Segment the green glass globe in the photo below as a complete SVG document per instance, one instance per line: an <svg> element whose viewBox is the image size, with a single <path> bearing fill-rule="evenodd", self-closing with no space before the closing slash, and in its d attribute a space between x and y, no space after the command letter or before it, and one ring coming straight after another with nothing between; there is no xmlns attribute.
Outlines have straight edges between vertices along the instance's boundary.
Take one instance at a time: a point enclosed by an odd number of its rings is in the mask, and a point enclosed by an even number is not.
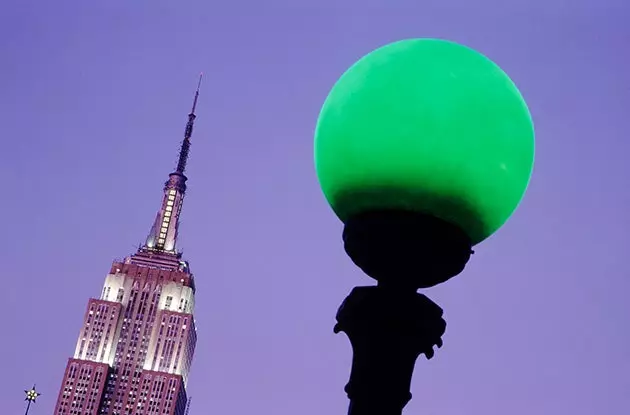
<svg viewBox="0 0 630 415"><path fill-rule="evenodd" d="M323 106L317 123L314 146L316 171L324 195L339 218L345 222L350 216L369 211L391 209L412 211L432 215L457 226L469 236L473 244L479 243L501 227L517 207L528 185L534 163L534 132L532 120L526 104L514 83L496 64L472 49L447 41L432 39L410 39L389 44L366 55L345 72L332 89Z"/></svg>

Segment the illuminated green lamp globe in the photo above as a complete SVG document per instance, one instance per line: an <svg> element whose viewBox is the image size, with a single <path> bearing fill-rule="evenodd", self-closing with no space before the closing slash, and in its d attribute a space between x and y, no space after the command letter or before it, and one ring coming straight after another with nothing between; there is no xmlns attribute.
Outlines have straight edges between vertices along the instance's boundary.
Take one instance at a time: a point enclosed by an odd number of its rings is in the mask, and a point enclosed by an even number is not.
<svg viewBox="0 0 630 415"><path fill-rule="evenodd" d="M352 219L370 212L403 212L420 214L443 222L460 231L471 247L489 237L507 221L523 197L531 175L534 159L534 132L532 120L526 104L514 83L496 64L481 54L465 46L437 39L409 39L389 44L366 55L345 72L331 90L320 113L315 134L315 162L318 178L325 197L337 215L347 226Z"/></svg>

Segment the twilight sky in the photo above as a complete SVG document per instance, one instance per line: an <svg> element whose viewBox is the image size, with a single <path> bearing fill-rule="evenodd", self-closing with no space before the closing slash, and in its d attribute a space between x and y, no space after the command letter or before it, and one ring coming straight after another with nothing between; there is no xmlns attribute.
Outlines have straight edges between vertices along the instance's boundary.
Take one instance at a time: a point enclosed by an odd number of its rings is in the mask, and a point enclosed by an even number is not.
<svg viewBox="0 0 630 415"><path fill-rule="evenodd" d="M111 0L106 2L6 0L0 10L0 175L3 179L1 259L2 269L0 414L20 414L24 407L23 390L36 382L42 394L30 415L51 415L67 359L73 352L88 297L98 296L112 260L132 253L148 232L161 198L162 185L173 166L199 71L205 72L189 168L189 191L184 207L180 242L196 276L199 339L189 387L192 415L301 415L346 414L347 399L342 389L349 375L351 350L346 336L332 334L336 309L353 286L371 284L344 254L341 242L342 226L327 205L317 183L312 160L312 136L319 109L335 80L357 59L380 45L408 37L439 37L463 43L489 56L513 78L530 106L538 134L535 173L523 203L505 227L478 247L464 274L427 293L445 309L448 325L444 346L432 361L418 359L407 415L627 415L630 411L630 277L625 265L630 252L628 208L630 204L630 49L630 3L624 0L455 0L185 1Z"/></svg>

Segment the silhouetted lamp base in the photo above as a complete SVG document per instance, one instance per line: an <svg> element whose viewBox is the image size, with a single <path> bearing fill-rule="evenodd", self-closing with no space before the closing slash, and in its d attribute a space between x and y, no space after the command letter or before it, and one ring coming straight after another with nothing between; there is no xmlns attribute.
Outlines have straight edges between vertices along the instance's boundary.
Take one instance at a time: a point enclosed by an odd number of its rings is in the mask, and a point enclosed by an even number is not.
<svg viewBox="0 0 630 415"><path fill-rule="evenodd" d="M416 292L420 288L427 288L448 280L463 270L472 252L470 240L456 227L432 216L402 211L380 211L366 213L350 218L346 223L343 234L345 249L355 264L378 282L378 286L356 287L344 301L337 314L335 333L342 331L347 334L353 349L353 360L350 379L345 389L350 400L349 415L400 415L411 397L410 386L416 359L422 353L429 359L434 356L434 346L441 347L446 327L442 309L427 297Z"/></svg>

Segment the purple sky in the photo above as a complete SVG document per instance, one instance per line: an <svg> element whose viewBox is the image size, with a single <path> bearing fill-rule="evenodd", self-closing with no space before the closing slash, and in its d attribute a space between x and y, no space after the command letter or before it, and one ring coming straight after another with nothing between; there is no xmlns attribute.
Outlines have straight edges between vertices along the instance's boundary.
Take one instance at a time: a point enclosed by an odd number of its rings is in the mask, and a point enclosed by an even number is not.
<svg viewBox="0 0 630 415"><path fill-rule="evenodd" d="M519 86L533 113L537 132L537 159L531 186L515 216L494 236L482 244L462 275L427 293L445 309L448 326L444 346L432 361L418 359L407 414L438 415L625 415L630 413L630 280L625 265L630 252L628 208L630 204L630 51L630 3L624 0L408 1L383 0L257 1L111 1L103 2L8 0L0 10L0 174L3 179L1 258L3 268L0 413L10 415L23 411L23 390L35 382L42 393L31 415L52 413L67 358L72 355L88 297L98 296L112 260L131 253L148 232L161 198L162 184L173 167L199 70L205 73L189 168L189 192L184 206L181 244L196 276L199 338L189 389L192 414L344 415L348 401L342 389L349 374L351 350L346 336L332 334L336 309L353 286L371 284L344 254L340 237L342 227L319 192L312 160L312 136L319 109L335 80L358 58L382 44L409 37L442 37L474 47L498 63Z"/></svg>

